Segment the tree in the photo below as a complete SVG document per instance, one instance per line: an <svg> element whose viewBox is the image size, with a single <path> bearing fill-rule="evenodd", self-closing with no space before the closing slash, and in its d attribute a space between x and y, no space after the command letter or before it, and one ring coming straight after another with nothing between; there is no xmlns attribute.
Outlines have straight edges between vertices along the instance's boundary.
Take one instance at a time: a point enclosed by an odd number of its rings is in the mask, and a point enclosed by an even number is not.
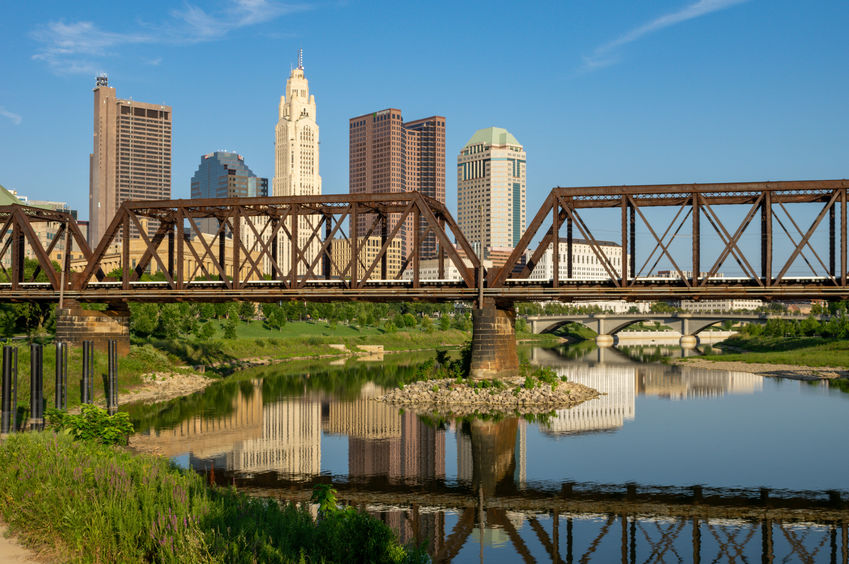
<svg viewBox="0 0 849 564"><path fill-rule="evenodd" d="M198 313L200 318L204 320L214 319L216 317L216 313L214 305L210 303L202 303L198 305Z"/></svg>
<svg viewBox="0 0 849 564"><path fill-rule="evenodd" d="M262 304L263 314L268 328L279 330L287 323L286 313L283 307L273 303Z"/></svg>
<svg viewBox="0 0 849 564"><path fill-rule="evenodd" d="M256 309L254 304L250 302L241 302L238 307L238 314L239 318L243 321L248 321L254 318L256 314Z"/></svg>
<svg viewBox="0 0 849 564"><path fill-rule="evenodd" d="M451 321L448 315L444 314L440 316L439 325L439 329L442 331L448 331L451 327Z"/></svg>
<svg viewBox="0 0 849 564"><path fill-rule="evenodd" d="M200 325L198 332L198 338L205 341L212 339L214 336L216 331L215 328L211 322L208 321Z"/></svg>
<svg viewBox="0 0 849 564"><path fill-rule="evenodd" d="M222 327L224 338L229 339L236 339L236 329L238 322L238 308L235 304L231 304L226 319L222 322Z"/></svg>
<svg viewBox="0 0 849 564"><path fill-rule="evenodd" d="M24 303L17 306L18 310L18 326L23 325L28 337L46 330L51 330L55 321L55 308L54 304L44 303Z"/></svg>
<svg viewBox="0 0 849 564"><path fill-rule="evenodd" d="M158 306L154 304L142 303L129 303L130 315L130 329L132 333L139 337L146 338L150 336L155 330L158 324L159 310Z"/></svg>

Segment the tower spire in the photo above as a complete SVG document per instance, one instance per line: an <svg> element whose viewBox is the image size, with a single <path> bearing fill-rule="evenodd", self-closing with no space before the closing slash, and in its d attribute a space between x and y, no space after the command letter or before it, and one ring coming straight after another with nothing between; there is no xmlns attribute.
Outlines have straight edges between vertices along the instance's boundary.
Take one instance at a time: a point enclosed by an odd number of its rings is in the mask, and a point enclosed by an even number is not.
<svg viewBox="0 0 849 564"><path fill-rule="evenodd" d="M299 47L298 54L298 67L296 67L300 70L303 70L303 49Z"/></svg>

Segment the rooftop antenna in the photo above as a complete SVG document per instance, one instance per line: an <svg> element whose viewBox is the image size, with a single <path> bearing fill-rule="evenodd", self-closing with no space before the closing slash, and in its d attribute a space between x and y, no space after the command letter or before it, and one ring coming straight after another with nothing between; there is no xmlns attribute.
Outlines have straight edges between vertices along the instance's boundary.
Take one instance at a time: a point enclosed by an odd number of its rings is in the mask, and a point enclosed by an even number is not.
<svg viewBox="0 0 849 564"><path fill-rule="evenodd" d="M96 76L96 86L99 87L104 86L108 86L108 78L107 73L104 72L100 73Z"/></svg>
<svg viewBox="0 0 849 564"><path fill-rule="evenodd" d="M298 68L299 70L303 70L303 50L301 47L298 51Z"/></svg>

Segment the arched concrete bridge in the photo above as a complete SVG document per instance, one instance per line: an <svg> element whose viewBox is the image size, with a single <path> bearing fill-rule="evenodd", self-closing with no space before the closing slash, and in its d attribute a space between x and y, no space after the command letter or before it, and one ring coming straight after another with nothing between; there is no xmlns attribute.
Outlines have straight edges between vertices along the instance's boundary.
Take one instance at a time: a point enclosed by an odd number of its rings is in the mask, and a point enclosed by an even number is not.
<svg viewBox="0 0 849 564"><path fill-rule="evenodd" d="M581 314L528 316L527 320L534 334L552 332L568 323L578 323L597 333L596 341L601 346L609 346L615 343L614 335L632 325L641 322L658 322L681 334L681 346L698 344L697 334L709 327L726 321L756 323L764 323L769 319L803 319L800 315L755 313L658 313L597 313L593 314Z"/></svg>

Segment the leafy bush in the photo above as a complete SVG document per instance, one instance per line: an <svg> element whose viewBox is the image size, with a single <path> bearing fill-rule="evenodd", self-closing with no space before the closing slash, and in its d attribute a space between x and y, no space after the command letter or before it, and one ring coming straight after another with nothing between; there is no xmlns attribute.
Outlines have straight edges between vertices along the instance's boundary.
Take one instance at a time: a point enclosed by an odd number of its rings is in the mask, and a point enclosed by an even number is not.
<svg viewBox="0 0 849 564"><path fill-rule="evenodd" d="M106 410L90 404L83 404L80 414L70 414L54 408L49 408L45 414L50 427L60 430L67 430L76 440L95 440L105 445L126 444L129 436L134 430L128 413L120 412L110 416Z"/></svg>

